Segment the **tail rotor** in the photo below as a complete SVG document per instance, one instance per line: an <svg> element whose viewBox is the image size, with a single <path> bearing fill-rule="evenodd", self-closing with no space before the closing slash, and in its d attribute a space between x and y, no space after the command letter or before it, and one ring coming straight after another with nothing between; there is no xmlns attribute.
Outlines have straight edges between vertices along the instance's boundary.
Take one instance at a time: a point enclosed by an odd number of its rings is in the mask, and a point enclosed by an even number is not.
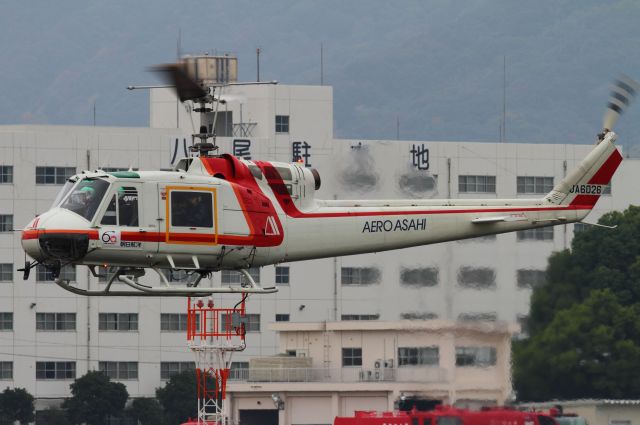
<svg viewBox="0 0 640 425"><path fill-rule="evenodd" d="M615 80L611 90L610 97L603 119L603 130L598 136L599 141L603 140L606 134L611 131L619 118L629 105L640 88L640 84L627 75L622 75L617 79Z"/></svg>

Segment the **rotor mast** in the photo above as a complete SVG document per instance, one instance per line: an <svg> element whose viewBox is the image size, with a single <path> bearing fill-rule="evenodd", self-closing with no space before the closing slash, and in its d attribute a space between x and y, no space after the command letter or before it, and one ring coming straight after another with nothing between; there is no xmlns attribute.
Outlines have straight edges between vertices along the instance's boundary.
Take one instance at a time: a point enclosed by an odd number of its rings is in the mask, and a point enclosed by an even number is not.
<svg viewBox="0 0 640 425"><path fill-rule="evenodd" d="M191 110L199 114L200 120L198 131L192 134L192 145L189 150L201 156L208 156L219 149L216 142L218 113L220 104L226 104L226 100L221 97L224 87L238 85L277 84L277 81L254 82L237 82L237 57L229 55L212 55L204 54L183 56L177 63L154 66L153 70L159 72L163 77L175 90L181 102L189 101L199 105Z"/></svg>

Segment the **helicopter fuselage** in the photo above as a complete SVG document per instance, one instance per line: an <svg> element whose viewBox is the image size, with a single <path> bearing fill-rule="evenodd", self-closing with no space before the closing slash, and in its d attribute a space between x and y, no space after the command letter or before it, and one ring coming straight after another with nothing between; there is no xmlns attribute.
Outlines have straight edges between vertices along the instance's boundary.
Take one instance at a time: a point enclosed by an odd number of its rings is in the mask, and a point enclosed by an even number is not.
<svg viewBox="0 0 640 425"><path fill-rule="evenodd" d="M124 172L114 173L88 172L75 176L67 184L51 209L33 220L23 232L23 247L30 256L44 264L74 264L204 270L243 269L277 263L382 251L579 221L589 213L622 159L613 142L615 135L610 136L593 149L581 165L544 198L500 200L318 200L314 195L321 185L317 171L296 164L242 160L230 155L184 159L176 171Z"/></svg>

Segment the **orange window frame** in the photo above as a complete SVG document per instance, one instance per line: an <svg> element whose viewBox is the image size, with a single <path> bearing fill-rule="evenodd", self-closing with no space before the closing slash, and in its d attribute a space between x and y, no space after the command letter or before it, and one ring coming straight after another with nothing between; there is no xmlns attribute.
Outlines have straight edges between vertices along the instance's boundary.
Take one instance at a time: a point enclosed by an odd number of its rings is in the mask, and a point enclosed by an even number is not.
<svg viewBox="0 0 640 425"><path fill-rule="evenodd" d="M166 223L165 242L175 244L204 245L218 245L218 225L217 202L217 189L215 188L192 186L165 186L166 194L165 203ZM171 240L170 223L171 216L170 215L170 207L171 191L177 191L212 192L213 196L213 200L214 238L214 242L186 241L181 241Z"/></svg>

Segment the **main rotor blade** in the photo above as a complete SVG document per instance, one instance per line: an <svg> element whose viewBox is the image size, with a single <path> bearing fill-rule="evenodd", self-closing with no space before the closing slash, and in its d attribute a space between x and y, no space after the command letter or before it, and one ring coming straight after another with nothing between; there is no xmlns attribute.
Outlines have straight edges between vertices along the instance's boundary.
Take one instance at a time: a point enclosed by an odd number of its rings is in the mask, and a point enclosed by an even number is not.
<svg viewBox="0 0 640 425"><path fill-rule="evenodd" d="M164 64L152 67L152 70L161 74L164 79L173 85L181 102L203 98L207 96L208 92L199 85L188 75L180 65L176 64Z"/></svg>
<svg viewBox="0 0 640 425"><path fill-rule="evenodd" d="M611 130L620 116L628 106L636 94L640 86L635 80L625 75L622 75L614 82L605 114L603 120L603 129L607 129Z"/></svg>

